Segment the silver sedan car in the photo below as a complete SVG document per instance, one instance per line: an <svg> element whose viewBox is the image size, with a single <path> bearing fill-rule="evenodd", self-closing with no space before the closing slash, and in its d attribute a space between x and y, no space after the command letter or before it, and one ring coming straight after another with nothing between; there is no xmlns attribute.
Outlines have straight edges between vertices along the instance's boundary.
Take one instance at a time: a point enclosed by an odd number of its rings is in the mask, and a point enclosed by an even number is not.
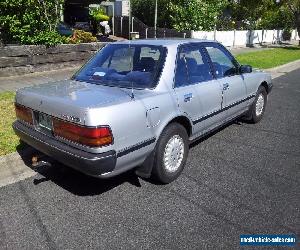
<svg viewBox="0 0 300 250"><path fill-rule="evenodd" d="M107 178L135 168L135 174L146 178L151 177L162 183L169 183L179 176L185 165L189 149L189 144L210 132L239 117L243 117L253 123L259 122L264 114L268 95L272 88L271 76L267 73L253 69L248 65L240 65L225 47L213 41L188 39L182 40L147 40L125 41L109 44L102 49L69 80L24 88L17 91L15 103L17 120L13 125L16 134L26 143L70 167L92 176Z"/></svg>

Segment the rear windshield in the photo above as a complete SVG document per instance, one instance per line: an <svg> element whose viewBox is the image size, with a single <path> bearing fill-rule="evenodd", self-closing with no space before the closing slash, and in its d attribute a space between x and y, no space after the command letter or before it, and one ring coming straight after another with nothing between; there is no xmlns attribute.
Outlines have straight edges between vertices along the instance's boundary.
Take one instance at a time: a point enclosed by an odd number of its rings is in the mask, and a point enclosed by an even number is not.
<svg viewBox="0 0 300 250"><path fill-rule="evenodd" d="M83 66L81 70L74 75L73 79L90 83L99 84L129 88L152 88L156 86L163 67L166 55L166 48L162 46L117 44L111 44L106 46L95 55L87 64Z"/></svg>

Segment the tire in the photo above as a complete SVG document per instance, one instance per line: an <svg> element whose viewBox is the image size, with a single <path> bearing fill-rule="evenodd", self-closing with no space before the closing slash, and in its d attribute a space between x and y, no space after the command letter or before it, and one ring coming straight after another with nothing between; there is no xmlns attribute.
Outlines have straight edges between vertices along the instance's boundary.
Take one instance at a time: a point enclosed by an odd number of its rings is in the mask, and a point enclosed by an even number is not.
<svg viewBox="0 0 300 250"><path fill-rule="evenodd" d="M258 123L262 118L265 112L265 110L267 102L267 93L266 89L262 86L260 86L258 90L254 101L250 108L249 113L249 121L252 123Z"/></svg>
<svg viewBox="0 0 300 250"><path fill-rule="evenodd" d="M187 132L185 128L181 125L177 123L171 123L164 129L157 143L156 148L154 163L151 178L161 183L166 184L171 182L178 178L184 168L187 159L189 148L189 144Z"/></svg>

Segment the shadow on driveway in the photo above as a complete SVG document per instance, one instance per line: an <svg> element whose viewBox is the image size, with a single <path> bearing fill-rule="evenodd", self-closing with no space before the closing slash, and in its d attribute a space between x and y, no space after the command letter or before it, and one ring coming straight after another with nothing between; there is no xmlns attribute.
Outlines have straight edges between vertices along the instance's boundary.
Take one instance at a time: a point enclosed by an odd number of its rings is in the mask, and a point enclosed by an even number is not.
<svg viewBox="0 0 300 250"><path fill-rule="evenodd" d="M115 177L108 179L100 179L93 177L85 175L64 165L45 155L33 149L29 154L24 154L23 150L17 150L25 164L36 172L41 175L36 176L33 181L34 185L39 185L39 184L47 181L51 181L59 186L75 195L84 196L98 195L108 191L122 184L127 182L137 187L141 186L139 179L132 170L125 173ZM39 161L38 165L33 167L32 161L32 157L38 157Z"/></svg>
<svg viewBox="0 0 300 250"><path fill-rule="evenodd" d="M68 167L61 163L28 146L27 146L29 153L24 153L23 146L17 150L25 164L36 172L41 175L36 176L33 181L34 185L38 185L43 182L50 181L75 195L82 196L86 196L99 195L127 182L136 187L141 187L139 177L135 175L134 170L126 172L120 175L107 179L102 179L85 175L80 172ZM227 124L206 135L202 138L190 144L190 147L194 147L221 131L232 124L240 124L239 120ZM39 162L36 167L32 165L32 157L37 157ZM155 185L161 185L153 180L147 179L145 180Z"/></svg>

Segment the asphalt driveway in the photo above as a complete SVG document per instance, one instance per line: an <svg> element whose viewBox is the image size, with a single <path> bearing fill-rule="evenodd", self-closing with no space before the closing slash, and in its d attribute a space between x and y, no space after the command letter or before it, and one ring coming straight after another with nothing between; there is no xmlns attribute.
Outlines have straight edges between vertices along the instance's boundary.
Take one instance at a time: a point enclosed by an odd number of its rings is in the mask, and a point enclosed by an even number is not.
<svg viewBox="0 0 300 250"><path fill-rule="evenodd" d="M103 181L84 176L59 164L51 167L45 165L36 169L40 174L26 180L0 188L0 249L95 249L188 249L219 248L228 249L239 248L239 234L258 233L274 234L293 233L300 236L300 142L300 69L274 80L274 90L270 95L266 114L261 123L255 125L238 122L232 124L192 146L186 167L181 177L172 184L161 186L152 184L128 173L114 179Z"/></svg>

